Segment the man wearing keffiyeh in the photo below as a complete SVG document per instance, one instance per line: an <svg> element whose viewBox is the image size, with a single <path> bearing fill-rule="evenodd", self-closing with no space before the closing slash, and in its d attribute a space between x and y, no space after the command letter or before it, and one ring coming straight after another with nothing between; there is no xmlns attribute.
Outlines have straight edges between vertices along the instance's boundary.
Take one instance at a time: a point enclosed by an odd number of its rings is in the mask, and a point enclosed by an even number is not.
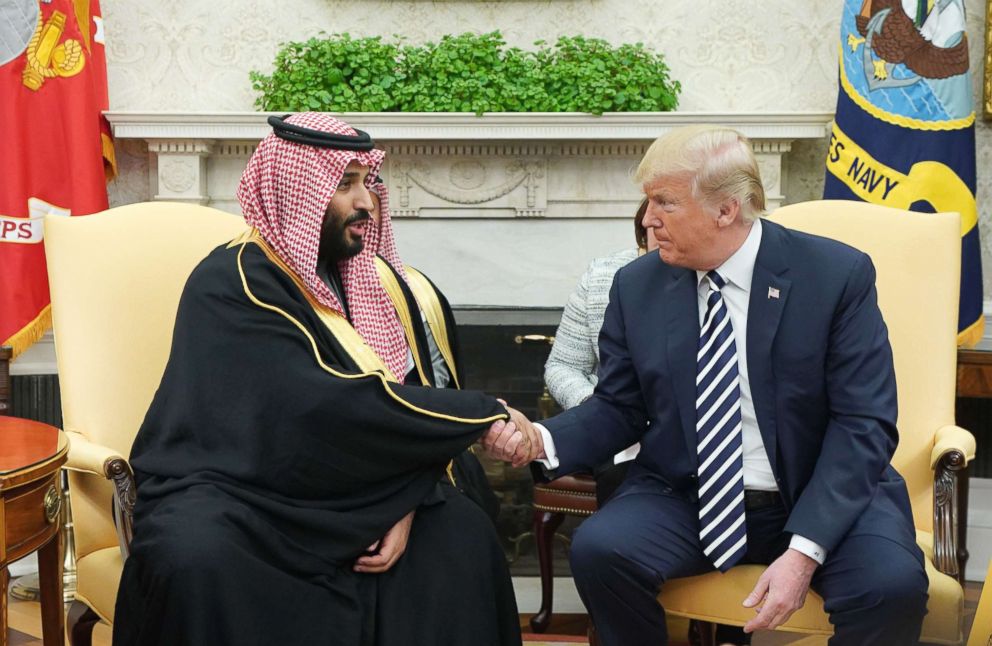
<svg viewBox="0 0 992 646"><path fill-rule="evenodd" d="M481 435L509 428L507 408L486 394L443 387L445 379L458 386L449 308L427 279L402 265L393 240L384 188L378 223L369 216L375 205L370 194L384 157L367 135L328 115L308 113L269 120L275 131L259 143L237 191L250 231L213 252L193 271L180 301L170 360L130 455L138 484L133 540L121 580L114 623L114 644L454 644L520 644L518 617L505 560L490 519L489 492L468 449ZM510 435L526 454L528 440L518 433Z"/></svg>

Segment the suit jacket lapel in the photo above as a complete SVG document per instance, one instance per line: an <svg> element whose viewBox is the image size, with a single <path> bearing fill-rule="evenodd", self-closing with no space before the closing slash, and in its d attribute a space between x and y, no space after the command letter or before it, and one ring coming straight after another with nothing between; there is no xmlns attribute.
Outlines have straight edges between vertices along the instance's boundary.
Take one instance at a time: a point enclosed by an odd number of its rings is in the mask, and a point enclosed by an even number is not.
<svg viewBox="0 0 992 646"><path fill-rule="evenodd" d="M784 229L774 223L762 220L762 238L755 264L749 301L747 332L747 363L750 388L758 424L773 473L778 474L776 461L777 447L775 408L776 394L771 359L771 350L791 288L791 281L787 278L788 268L785 259L787 243Z"/></svg>
<svg viewBox="0 0 992 646"><path fill-rule="evenodd" d="M689 455L694 468L696 464L696 417L695 401L696 355L699 333L696 273L689 270L676 270L666 288L668 305L667 340L668 364L671 370L673 387Z"/></svg>

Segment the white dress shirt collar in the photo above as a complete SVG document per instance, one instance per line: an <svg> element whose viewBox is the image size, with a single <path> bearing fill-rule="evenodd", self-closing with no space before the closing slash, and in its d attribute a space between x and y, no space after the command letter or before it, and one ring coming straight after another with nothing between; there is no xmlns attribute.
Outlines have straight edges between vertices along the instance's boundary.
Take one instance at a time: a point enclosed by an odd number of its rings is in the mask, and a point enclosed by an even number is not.
<svg viewBox="0 0 992 646"><path fill-rule="evenodd" d="M726 281L749 293L754 269L762 235L762 226L760 218L755 218L747 237L742 245L722 264L715 271ZM707 272L697 270L697 287L704 279Z"/></svg>

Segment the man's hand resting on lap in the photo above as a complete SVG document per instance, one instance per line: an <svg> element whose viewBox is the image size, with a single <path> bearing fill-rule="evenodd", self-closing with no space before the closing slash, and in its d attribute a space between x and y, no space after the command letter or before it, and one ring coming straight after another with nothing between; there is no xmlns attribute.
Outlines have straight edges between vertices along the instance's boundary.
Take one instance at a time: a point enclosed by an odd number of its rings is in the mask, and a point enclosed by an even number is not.
<svg viewBox="0 0 992 646"><path fill-rule="evenodd" d="M756 607L757 616L750 620L744 627L744 632L749 633L763 629L771 630L785 623L794 612L803 606L813 573L818 565L816 561L796 550L790 548L770 565L760 577L754 589L743 602L744 607Z"/></svg>

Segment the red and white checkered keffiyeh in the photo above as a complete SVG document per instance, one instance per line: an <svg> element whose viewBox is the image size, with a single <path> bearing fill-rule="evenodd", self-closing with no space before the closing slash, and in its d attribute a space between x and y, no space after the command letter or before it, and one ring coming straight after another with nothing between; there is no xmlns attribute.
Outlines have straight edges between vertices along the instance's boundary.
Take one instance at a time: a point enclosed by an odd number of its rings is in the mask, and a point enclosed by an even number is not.
<svg viewBox="0 0 992 646"><path fill-rule="evenodd" d="M344 315L344 309L334 294L316 273L321 228L327 207L349 163L355 161L370 168L366 183L370 188L382 165L385 153L379 149L366 152L313 147L284 140L271 133L261 141L243 173L237 193L245 220L257 230L272 249L298 276L315 299L322 304ZM355 329L380 357L392 374L401 381L405 376L409 350L403 330L391 301L380 282L374 261L377 251L402 272L402 264L397 253L388 214L388 201L382 197L382 226L368 226L364 250L354 257L339 263L339 271ZM338 119L322 113L300 113L287 118L286 122L314 130L352 136L358 134L349 125Z"/></svg>
<svg viewBox="0 0 992 646"><path fill-rule="evenodd" d="M389 198L388 191L385 185L377 182L371 189L379 198L380 208L379 207L380 216L378 224L370 222L369 232L366 237L366 245L362 253L368 251L373 255L379 255L389 263L401 276L405 282L409 282L403 263L400 257L396 246L389 208Z"/></svg>

